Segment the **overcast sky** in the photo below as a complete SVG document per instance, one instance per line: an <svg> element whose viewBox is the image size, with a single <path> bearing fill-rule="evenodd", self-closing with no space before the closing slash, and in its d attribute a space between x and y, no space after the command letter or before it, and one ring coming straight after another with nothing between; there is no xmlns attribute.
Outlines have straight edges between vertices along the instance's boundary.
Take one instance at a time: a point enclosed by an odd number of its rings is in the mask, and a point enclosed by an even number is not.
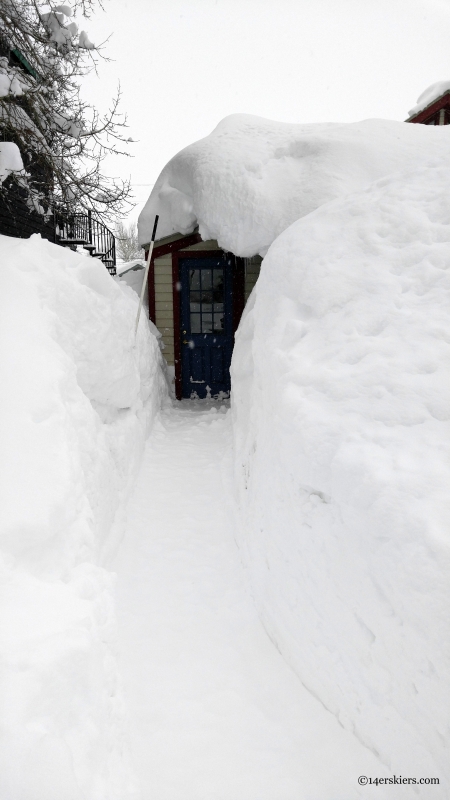
<svg viewBox="0 0 450 800"><path fill-rule="evenodd" d="M140 141L129 147L134 159L115 158L107 162L108 173L131 177L138 205L129 219L136 219L162 167L178 150L209 133L224 116L240 111L286 122L353 121L370 118L404 120L421 92L432 83L450 78L450 0L105 0L105 13L100 12L85 25L89 35L96 44L111 35L104 52L114 60L100 67L99 76L86 79L83 95L102 108L120 80L123 96L122 107L129 117L129 135Z"/></svg>

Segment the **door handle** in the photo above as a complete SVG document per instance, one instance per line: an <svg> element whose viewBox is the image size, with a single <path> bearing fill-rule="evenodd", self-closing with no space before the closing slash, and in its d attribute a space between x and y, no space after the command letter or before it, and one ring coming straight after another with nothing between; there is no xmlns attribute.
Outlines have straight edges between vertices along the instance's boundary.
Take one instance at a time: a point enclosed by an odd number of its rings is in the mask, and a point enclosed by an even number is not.
<svg viewBox="0 0 450 800"><path fill-rule="evenodd" d="M186 344L187 344L191 343L187 340L183 340L183 342L181 343Z"/></svg>

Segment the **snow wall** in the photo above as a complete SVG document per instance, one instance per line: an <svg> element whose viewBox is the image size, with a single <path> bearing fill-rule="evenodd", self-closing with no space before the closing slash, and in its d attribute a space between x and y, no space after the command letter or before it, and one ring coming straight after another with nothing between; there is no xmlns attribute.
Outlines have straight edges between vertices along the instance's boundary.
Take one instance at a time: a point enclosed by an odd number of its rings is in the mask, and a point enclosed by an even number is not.
<svg viewBox="0 0 450 800"><path fill-rule="evenodd" d="M158 343L143 315L134 349L134 325L138 300L132 289L112 278L101 263L52 244L35 235L29 241L0 236L1 405L0 412L2 450L0 491L1 607L0 649L2 654L1 697L0 797L5 800L121 800L137 796L125 745L124 718L115 648L114 576L102 566L120 539L124 505L136 475L147 432L167 392Z"/></svg>
<svg viewBox="0 0 450 800"><path fill-rule="evenodd" d="M450 467L450 231L449 166L417 170L381 180L362 192L331 202L291 226L271 247L237 335L232 367L235 467L240 506L242 543L251 574L255 597L267 630L308 689L397 775L440 778L441 787L433 786L433 797L446 798L448 787L448 707L450 577L449 573ZM418 796L430 798L430 788L425 786Z"/></svg>
<svg viewBox="0 0 450 800"><path fill-rule="evenodd" d="M203 239L217 238L222 247L240 256L265 255L260 278L249 301L237 335L232 365L232 402L236 483L240 516L240 542L251 576L255 598L267 631L307 688L397 775L440 779L441 785L432 787L433 797L446 798L448 729L449 619L448 442L450 321L448 299L450 259L450 128L374 120L351 124L287 125L241 114L224 119L211 135L178 153L163 170L139 219L140 243L149 241L155 213L160 213L159 235L190 232L197 224ZM431 789L415 787L414 796L429 798Z"/></svg>

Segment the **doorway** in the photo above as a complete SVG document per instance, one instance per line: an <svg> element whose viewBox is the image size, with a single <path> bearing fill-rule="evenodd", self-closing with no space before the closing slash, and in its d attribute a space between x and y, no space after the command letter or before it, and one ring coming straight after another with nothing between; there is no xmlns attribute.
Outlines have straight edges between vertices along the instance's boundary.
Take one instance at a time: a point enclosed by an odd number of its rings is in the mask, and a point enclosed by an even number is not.
<svg viewBox="0 0 450 800"><path fill-rule="evenodd" d="M201 256L193 253L190 257L179 256L181 348L181 372L182 398L228 397L230 392L230 368L234 339L233 310L233 269L235 258L230 254L219 251L213 255Z"/></svg>

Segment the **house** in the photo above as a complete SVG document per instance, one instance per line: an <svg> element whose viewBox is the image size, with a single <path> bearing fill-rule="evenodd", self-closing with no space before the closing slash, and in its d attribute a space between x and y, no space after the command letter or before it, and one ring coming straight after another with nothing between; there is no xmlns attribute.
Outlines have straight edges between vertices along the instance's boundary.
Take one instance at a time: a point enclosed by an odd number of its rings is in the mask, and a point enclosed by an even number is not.
<svg viewBox="0 0 450 800"><path fill-rule="evenodd" d="M240 258L221 249L215 240L203 241L197 231L187 235L176 234L156 240L150 265L148 283L149 316L162 334L165 358L174 371L176 395L178 399L187 398L228 397L230 390L230 366L235 334L246 302L259 275L261 257Z"/></svg>
<svg viewBox="0 0 450 800"><path fill-rule="evenodd" d="M450 124L450 81L435 83L427 89L419 98L416 107L409 112L409 116L406 122L430 125L445 125Z"/></svg>
<svg viewBox="0 0 450 800"><path fill-rule="evenodd" d="M231 251L248 254L266 252L274 236L293 222L339 194L356 190L379 174L392 169L393 141L389 123L367 122L357 126L349 125L345 134L340 126L288 126L245 115L232 115L220 123L209 136L180 151L163 169L139 218L140 242L147 252L155 214L160 217L160 237L155 243L149 273L148 296L150 318L162 334L167 362L174 369L177 398L226 397L230 390L230 366L235 334L245 305L259 274L262 257L240 258ZM433 85L422 93L407 122L443 126L450 122L450 81ZM354 144L354 170L350 176L347 163L342 157L341 140ZM394 138L398 166L408 163L409 145L406 151L399 135ZM371 161L373 135L376 139L379 156L369 175L365 165ZM217 234L230 250L221 249L215 240L202 241L197 224L207 237ZM306 175L316 191L306 192L301 190L299 175ZM332 176L322 167L324 151L335 166ZM246 202L251 210L244 225L242 207ZM222 202L220 197L237 198L236 202ZM213 212L208 209L208 197L212 198ZM250 232L247 238L243 233L246 224ZM383 153L390 154L384 163Z"/></svg>

